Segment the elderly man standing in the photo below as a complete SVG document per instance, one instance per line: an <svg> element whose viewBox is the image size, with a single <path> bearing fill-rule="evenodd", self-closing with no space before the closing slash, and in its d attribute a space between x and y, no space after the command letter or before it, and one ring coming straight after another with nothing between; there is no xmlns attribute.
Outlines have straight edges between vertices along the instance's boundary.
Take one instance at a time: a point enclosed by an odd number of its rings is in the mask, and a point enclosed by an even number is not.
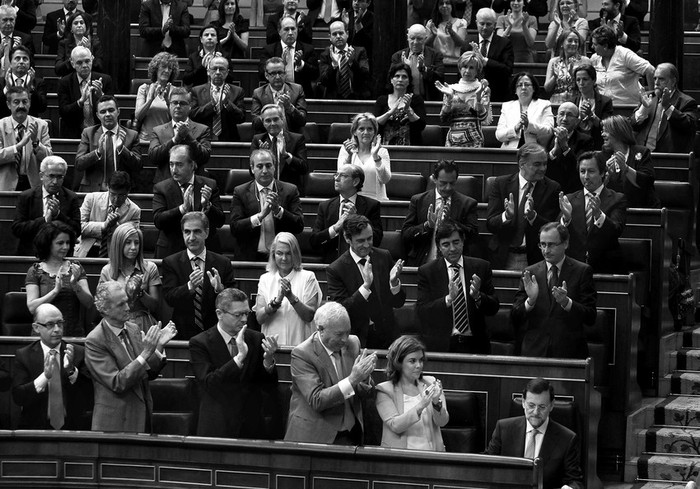
<svg viewBox="0 0 700 489"><path fill-rule="evenodd" d="M64 320L61 311L53 305L47 303L36 307L32 328L39 340L17 350L15 357L13 373L13 399L22 409L19 425L19 429L84 429L80 424L81 409L86 406L81 396L91 386L84 362L84 348L79 345L68 344L63 339Z"/></svg>
<svg viewBox="0 0 700 489"><path fill-rule="evenodd" d="M693 143L695 135L698 106L696 100L678 90L678 70L672 63L660 63L654 72L654 93L641 93L641 102L633 114L631 120L638 145L646 146L650 151L674 153L687 153L693 150Z"/></svg>
<svg viewBox="0 0 700 489"><path fill-rule="evenodd" d="M165 364L164 346L177 334L176 326L171 322L161 330L161 323L151 326L145 335L136 325L128 322L129 314L128 297L121 282L107 281L98 285L95 297L95 305L103 319L86 337L86 362L94 383L94 403L92 430L114 432L150 432L153 404L148 381L154 379Z"/></svg>
<svg viewBox="0 0 700 489"><path fill-rule="evenodd" d="M185 41L190 35L190 15L185 1L179 0L142 0L139 16L139 32L144 41L144 47L141 53L142 56L152 56L162 51L167 51L181 58L186 58L188 54Z"/></svg>
<svg viewBox="0 0 700 489"><path fill-rule="evenodd" d="M262 333L247 328L247 321L250 310L247 295L239 289L229 288L219 293L216 299L216 315L218 319L217 325L191 338L189 344L192 369L200 387L201 396L197 436L264 439L270 436L266 431L263 416L263 395L266 390L274 389L278 381L275 366L275 353L277 349L277 336L265 337Z"/></svg>
<svg viewBox="0 0 700 489"><path fill-rule="evenodd" d="M23 191L40 185L39 164L46 156L52 155L52 150L47 121L29 115L31 104L28 89L24 87L11 86L7 90L7 106L12 114L0 120L2 131L0 135L0 190L14 190Z"/></svg>
<svg viewBox="0 0 700 489"><path fill-rule="evenodd" d="M348 445L362 445L364 425L362 406L359 397L369 390L377 358L375 353L367 354L366 350L360 351L360 340L350 333L350 318L344 307L333 301L321 306L316 312L314 318L317 330L312 336L293 349L291 358L292 394L285 440L290 441Z"/></svg>
<svg viewBox="0 0 700 489"><path fill-rule="evenodd" d="M48 156L41 162L39 175L42 185L23 191L18 198L16 216L12 224L12 233L19 238L17 255L30 255L33 251L33 241L40 228L46 223L55 220L59 220L64 222L73 229L77 236L80 231L80 199L75 193L62 186L67 170L67 164L63 158L56 156Z"/></svg>
<svg viewBox="0 0 700 489"><path fill-rule="evenodd" d="M419 24L414 24L407 30L408 48L395 52L391 58L391 64L402 63L411 67L413 87L413 93L420 95L426 100L442 100L442 95L435 86L436 81L444 82L444 73L443 54L425 45L428 35L427 29Z"/></svg>
<svg viewBox="0 0 700 489"><path fill-rule="evenodd" d="M192 107L191 116L192 120L208 126L211 131L212 141L241 141L236 125L245 121L244 93L242 88L225 82L229 72L229 63L224 57L216 56L210 62L207 70L209 83L192 88Z"/></svg>
<svg viewBox="0 0 700 489"><path fill-rule="evenodd" d="M20 45L26 46L33 55L35 51L33 40L30 32L24 32L16 29L17 14L14 7L7 5L0 5L0 67L3 73L10 67L10 53L13 48Z"/></svg>
<svg viewBox="0 0 700 489"><path fill-rule="evenodd" d="M559 183L564 193L572 193L581 189L581 183L578 172L577 159L581 153L593 150L593 141L590 135L583 132L578 129L580 121L578 107L569 101L560 105L557 112L553 138L548 153L548 162L546 176Z"/></svg>

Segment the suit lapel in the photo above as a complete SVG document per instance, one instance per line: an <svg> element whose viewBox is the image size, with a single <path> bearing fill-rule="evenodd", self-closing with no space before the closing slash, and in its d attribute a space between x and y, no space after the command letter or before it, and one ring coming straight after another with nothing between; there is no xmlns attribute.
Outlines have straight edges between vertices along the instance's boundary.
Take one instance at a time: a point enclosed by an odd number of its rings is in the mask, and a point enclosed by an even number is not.
<svg viewBox="0 0 700 489"><path fill-rule="evenodd" d="M319 337L318 333L314 333L313 342L314 351L325 370L330 374L331 380L333 384L337 384L340 380L335 369L333 362L323 346Z"/></svg>
<svg viewBox="0 0 700 489"><path fill-rule="evenodd" d="M546 309L550 309L552 304L551 297L551 291L549 290L547 276L547 265L545 261L543 261L538 263L535 273L538 283L540 286L540 294L542 294L543 299L545 302Z"/></svg>

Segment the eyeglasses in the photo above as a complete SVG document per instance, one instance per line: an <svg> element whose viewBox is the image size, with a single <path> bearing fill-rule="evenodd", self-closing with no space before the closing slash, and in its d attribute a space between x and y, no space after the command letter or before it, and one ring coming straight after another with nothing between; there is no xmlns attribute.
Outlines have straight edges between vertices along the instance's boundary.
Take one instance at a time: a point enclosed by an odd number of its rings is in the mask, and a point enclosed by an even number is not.
<svg viewBox="0 0 700 489"><path fill-rule="evenodd" d="M53 329L57 326L62 329L63 329L65 325L65 321L63 320L59 320L59 321L43 323L37 322L34 323L37 324L48 329Z"/></svg>
<svg viewBox="0 0 700 489"><path fill-rule="evenodd" d="M350 175L343 173L335 173L333 177L336 179L351 178L351 175Z"/></svg>
<svg viewBox="0 0 700 489"><path fill-rule="evenodd" d="M526 402L525 405L528 411L535 411L541 412L539 411L544 411L549 408L549 405L540 405L528 402Z"/></svg>
<svg viewBox="0 0 700 489"><path fill-rule="evenodd" d="M286 74L285 71L279 71L269 72L270 71L266 72L268 76L275 77L280 77L285 75Z"/></svg>
<svg viewBox="0 0 700 489"><path fill-rule="evenodd" d="M65 177L65 175L55 174L49 174L41 173L41 175L49 180L63 180Z"/></svg>
<svg viewBox="0 0 700 489"><path fill-rule="evenodd" d="M228 314L235 318L240 320L241 319L248 316L249 315L251 311L249 310L245 311L235 312L234 313L221 309L222 313Z"/></svg>
<svg viewBox="0 0 700 489"><path fill-rule="evenodd" d="M553 243L545 242L541 242L537 245L543 250L554 248L562 244L562 242Z"/></svg>

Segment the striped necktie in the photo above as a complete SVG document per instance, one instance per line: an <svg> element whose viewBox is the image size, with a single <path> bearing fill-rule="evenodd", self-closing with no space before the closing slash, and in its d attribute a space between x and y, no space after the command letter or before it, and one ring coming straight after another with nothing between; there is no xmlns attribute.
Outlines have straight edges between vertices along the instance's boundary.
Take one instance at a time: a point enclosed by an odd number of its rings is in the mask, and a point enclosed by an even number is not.
<svg viewBox="0 0 700 489"><path fill-rule="evenodd" d="M461 278L460 273L460 265L456 264L449 267L453 269L453 274L452 279L459 293L454 299L452 304L453 314L453 320L454 328L461 334L466 335L470 335L469 326L469 320L467 310L467 305Z"/></svg>
<svg viewBox="0 0 700 489"><path fill-rule="evenodd" d="M589 233L592 228L593 224L593 207L592 203L596 195L595 193L591 193L586 196L585 218L586 220L586 228Z"/></svg>
<svg viewBox="0 0 700 489"><path fill-rule="evenodd" d="M203 289L204 288L200 285L195 288L195 295L193 303L194 307L194 312L195 324L200 330L204 330L203 316L202 309ZM202 260L197 255L191 259L193 271L199 269L199 264Z"/></svg>

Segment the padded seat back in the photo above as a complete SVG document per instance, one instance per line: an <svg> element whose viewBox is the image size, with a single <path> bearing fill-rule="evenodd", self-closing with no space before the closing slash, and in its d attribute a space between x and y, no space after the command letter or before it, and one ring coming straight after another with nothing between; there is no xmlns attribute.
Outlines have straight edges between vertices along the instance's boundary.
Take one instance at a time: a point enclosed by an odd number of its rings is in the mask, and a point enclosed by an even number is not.
<svg viewBox="0 0 700 489"><path fill-rule="evenodd" d="M351 123L343 123L335 122L330 124L328 139L328 144L341 144L347 139L351 136Z"/></svg>
<svg viewBox="0 0 700 489"><path fill-rule="evenodd" d="M415 303L407 303L400 308L394 310L395 323L397 328L396 335L397 337L403 335L416 335L420 334L420 323L415 308Z"/></svg>
<svg viewBox="0 0 700 489"><path fill-rule="evenodd" d="M694 221L694 202L692 186L689 182L669 181L656 180L654 184L655 189L662 206L667 208L668 222L668 234L673 238L682 238L687 240L691 239Z"/></svg>
<svg viewBox="0 0 700 489"><path fill-rule="evenodd" d="M306 144L314 143L318 144L322 143L318 126L315 122L307 122L303 128L303 136L304 134Z"/></svg>
<svg viewBox="0 0 700 489"><path fill-rule="evenodd" d="M585 325L585 333L590 357L593 358L594 374L594 386L608 386L609 376L608 374L613 353L615 318L615 311L608 309L598 309L595 322L592 326Z"/></svg>
<svg viewBox="0 0 700 489"><path fill-rule="evenodd" d="M401 231L397 230L393 231L384 231L380 248L385 249L390 252L392 259L395 261L403 257L403 241L401 235Z"/></svg>
<svg viewBox="0 0 700 489"><path fill-rule="evenodd" d="M510 319L511 308L501 307L495 315L485 318L490 336L491 354L496 355L515 355L515 334Z"/></svg>
<svg viewBox="0 0 700 489"><path fill-rule="evenodd" d="M422 131L423 145L426 146L445 146L445 135L441 126L437 125L426 125L425 129Z"/></svg>
<svg viewBox="0 0 700 489"><path fill-rule="evenodd" d="M319 252L320 250L311 246L310 237L312 233L312 229L307 227L302 232L302 233L296 236L299 243L302 256L302 263L323 263L323 258Z"/></svg>
<svg viewBox="0 0 700 489"><path fill-rule="evenodd" d="M307 175L306 190L306 197L323 198L328 198L335 197L337 193L334 188L334 173L328 172L312 172Z"/></svg>
<svg viewBox="0 0 700 489"><path fill-rule="evenodd" d="M250 173L250 169L230 169L229 172L225 188L225 194L233 194L234 189L239 185L246 183L252 180L253 178Z"/></svg>
<svg viewBox="0 0 700 489"><path fill-rule="evenodd" d="M155 257L155 252L159 231L154 225L150 224L144 224L142 223L140 227L143 234L143 241L144 239L143 247L144 255L149 258Z"/></svg>
<svg viewBox="0 0 700 489"><path fill-rule="evenodd" d="M484 138L484 147L489 148L500 148L502 144L495 136L497 126L482 126L482 131Z"/></svg>
<svg viewBox="0 0 700 489"><path fill-rule="evenodd" d="M425 191L426 185L425 177L420 174L396 173L392 173L392 177L386 185L387 197L392 200L403 200L407 201L415 195Z"/></svg>
<svg viewBox="0 0 700 489"><path fill-rule="evenodd" d="M134 95L138 94L139 87L144 83L149 84L151 83L151 80L147 78L135 78L131 80L130 90L130 94Z"/></svg>
<svg viewBox="0 0 700 489"><path fill-rule="evenodd" d="M246 122L237 125L237 128L240 140L243 142L251 142L255 133L252 122Z"/></svg>
<svg viewBox="0 0 700 489"><path fill-rule="evenodd" d="M196 428L198 405L198 398L196 391L194 378L159 378L150 382L150 388L153 400L153 432L158 434L191 435L196 434Z"/></svg>
<svg viewBox="0 0 700 489"><path fill-rule="evenodd" d="M458 391L445 391L446 406L449 413L449 422L441 430L447 452L478 453L484 450L483 426L480 414L479 399L474 393Z"/></svg>
<svg viewBox="0 0 700 489"><path fill-rule="evenodd" d="M27 307L26 300L26 292L7 292L3 300L2 317L2 336L32 336L32 326L33 318Z"/></svg>
<svg viewBox="0 0 700 489"><path fill-rule="evenodd" d="M486 180L484 188L484 201L488 203L489 197L491 193L493 186L495 183L496 177L494 176L489 176Z"/></svg>
<svg viewBox="0 0 700 489"><path fill-rule="evenodd" d="M469 175L459 175L455 187L458 192L473 198L479 202L483 201L483 199L480 181L476 177ZM427 183L426 190L433 190L435 187L435 183L432 178L428 178Z"/></svg>

